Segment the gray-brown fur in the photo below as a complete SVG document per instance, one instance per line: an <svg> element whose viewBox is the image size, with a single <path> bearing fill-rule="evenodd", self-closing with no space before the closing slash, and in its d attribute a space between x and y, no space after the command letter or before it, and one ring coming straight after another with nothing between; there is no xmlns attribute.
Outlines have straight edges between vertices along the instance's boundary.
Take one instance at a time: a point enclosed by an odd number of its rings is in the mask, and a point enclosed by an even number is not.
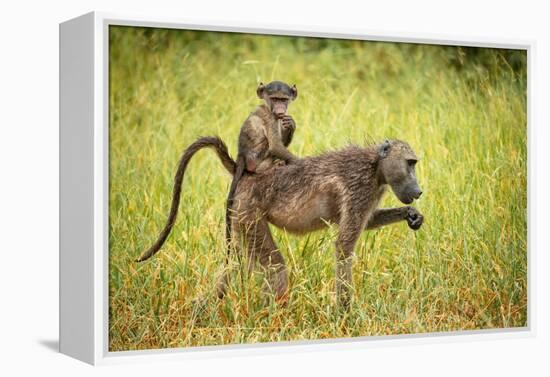
<svg viewBox="0 0 550 377"><path fill-rule="evenodd" d="M296 126L291 116L287 113L290 102L296 99L298 93L295 86L291 87L284 82L274 81L266 85L260 83L256 91L258 98L265 100L263 104L257 107L255 111L250 114L241 127L238 142L238 152L235 171L228 195L226 211L226 239L229 243L231 236L230 209L233 205L235 191L240 180L245 172L254 173L260 173L267 170L277 161L290 162L297 158L286 148L292 140Z"/></svg>
<svg viewBox="0 0 550 377"><path fill-rule="evenodd" d="M277 299L285 299L288 287L288 276L284 259L273 239L268 222L291 233L301 234L325 228L327 223L338 224L339 232L336 242L336 287L339 303L346 308L349 304L352 283L351 272L354 247L362 231L406 220L411 229L418 230L423 222L423 216L412 206L384 209L378 209L379 203L388 186L404 204L410 204L422 194L413 171L417 158L407 143L396 140L365 148L354 146L317 156L299 159L288 165L276 164L266 171L256 174L244 174L235 192L235 199L230 220L233 228L239 230L233 234L234 241L244 241L250 267L259 264L267 274L268 286ZM214 138L200 138L186 150L180 162L176 176L171 214L166 229L170 230L176 218L172 214L177 207L183 174L190 158L198 150L205 147L213 147L224 166L232 175L238 168L229 155L222 140ZM219 281L217 290L220 297L224 295L229 277L228 270ZM158 249L153 247L137 260L145 260L158 251L164 240L161 235ZM236 247L241 243L233 242Z"/></svg>
<svg viewBox="0 0 550 377"><path fill-rule="evenodd" d="M288 287L288 281L285 262L272 237L268 222L291 233L301 234L325 228L327 222L337 224L339 229L336 245L336 286L339 303L347 307L350 299L352 257L355 244L362 231L400 221L406 220L412 229L418 229L423 221L422 215L415 209L409 206L390 209L378 209L378 205L388 185L398 198L407 205L421 195L414 173L414 168L417 158L409 145L401 141L388 141L380 145L367 148L353 146L339 151L326 153L319 156L300 159L289 165L276 165L264 173L244 176L235 194L232 222L234 228L239 229L238 236L246 243L249 260L260 265L267 273L269 286L279 300L284 298ZM223 296L228 278L224 275L218 286L218 296Z"/></svg>

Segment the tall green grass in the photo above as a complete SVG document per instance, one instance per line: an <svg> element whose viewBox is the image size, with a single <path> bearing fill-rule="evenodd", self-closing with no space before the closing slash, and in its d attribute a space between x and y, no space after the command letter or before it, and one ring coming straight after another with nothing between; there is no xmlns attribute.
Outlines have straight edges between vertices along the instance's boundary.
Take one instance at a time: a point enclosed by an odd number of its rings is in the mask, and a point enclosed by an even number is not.
<svg viewBox="0 0 550 377"><path fill-rule="evenodd" d="M109 340L111 351L123 350L331 338L526 326L527 316L526 81L525 54L502 50L477 50L452 47L248 35L118 27L110 27L110 51ZM414 233L403 223L364 233L357 245L353 271L355 286L354 300L349 314L336 314L334 287L334 242L337 231L335 227L299 238L273 228L275 236L290 270L290 298L287 307L279 307L261 293L261 274L238 273L232 281L229 294L223 301L211 300L199 311L192 300L211 294L225 261L223 214L230 178L212 151L199 152L186 172L178 221L162 251L146 263L136 264L133 260L154 241L168 214L175 168L181 152L200 135L220 135L235 156L239 126L258 103L255 93L256 84L276 79L298 84L299 97L289 110L298 124L291 151L303 157L355 143L364 145L387 138L405 139L421 158L416 172L425 195L415 204L426 217L422 229ZM389 193L381 204L386 207L402 205Z"/></svg>

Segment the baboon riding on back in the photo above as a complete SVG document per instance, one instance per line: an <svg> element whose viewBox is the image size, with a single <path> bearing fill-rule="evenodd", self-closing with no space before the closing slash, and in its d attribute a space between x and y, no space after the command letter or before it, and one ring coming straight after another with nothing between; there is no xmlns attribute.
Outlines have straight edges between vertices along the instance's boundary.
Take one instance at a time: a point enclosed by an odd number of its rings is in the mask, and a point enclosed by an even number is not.
<svg viewBox="0 0 550 377"><path fill-rule="evenodd" d="M195 152L205 146L211 146L216 148L220 157L233 176L227 200L226 217L226 239L229 247L231 236L231 226L230 213L233 203L236 188L244 173L260 173L268 169L276 162L290 163L297 158L286 148L291 143L296 127L294 120L288 113L288 105L297 98L298 92L296 86L290 86L280 81L274 81L266 85L260 83L256 91L257 96L264 101L246 119L241 127L238 142L238 152L236 161L232 160L228 155L226 146L221 141L210 138L203 138L192 146L188 148L182 157L176 175L171 208L167 223L154 244L140 257L139 261L147 259L158 251L168 236L175 222L180 198L181 182L187 162Z"/></svg>

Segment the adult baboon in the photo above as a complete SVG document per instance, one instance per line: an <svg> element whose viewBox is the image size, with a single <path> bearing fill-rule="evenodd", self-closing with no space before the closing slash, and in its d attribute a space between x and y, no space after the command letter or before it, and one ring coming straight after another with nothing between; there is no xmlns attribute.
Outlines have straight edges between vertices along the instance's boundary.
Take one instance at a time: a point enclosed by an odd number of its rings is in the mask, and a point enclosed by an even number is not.
<svg viewBox="0 0 550 377"><path fill-rule="evenodd" d="M261 174L244 174L235 194L235 199L231 219L235 237L243 241L246 246L248 259L252 265L258 263L266 271L268 286L278 299L284 299L288 286L287 270L283 257L274 241L268 226L268 222L291 233L301 234L321 229L328 223L338 224L339 230L336 245L336 287L339 304L348 308L352 282L351 269L354 246L362 231L405 220L411 229L418 230L423 222L423 216L414 208L409 206L387 209L378 209L379 203L388 185L403 204L410 204L422 194L417 182L414 169L418 159L408 144L402 141L395 140L364 148L353 146L338 151L325 153L319 156L300 159L289 165L276 165ZM235 172L235 164L228 155L224 143L218 138L201 138L188 148L181 159L176 178L172 208L181 188L183 173L191 156L202 147L213 147L229 173ZM227 271L218 282L218 294L221 298L226 290L228 275ZM152 255L144 254L139 260L144 260Z"/></svg>
<svg viewBox="0 0 550 377"><path fill-rule="evenodd" d="M265 173L243 177L235 195L232 223L247 247L249 260L253 263L259 263L266 272L269 287L278 299L284 298L288 287L287 271L283 257L274 241L268 226L270 223L291 233L301 234L325 228L328 223L337 224L339 229L336 245L336 287L339 303L347 307L349 303L352 280L352 258L355 245L362 231L405 220L414 231L422 225L423 217L415 208L409 206L389 209L378 209L379 203L387 187L391 187L398 199L405 204L410 204L422 194L417 182L414 169L418 159L408 144L394 139L379 145L363 148L355 146L313 157L307 157L285 166L275 166ZM227 276L223 276L218 287L218 294L223 297L227 282Z"/></svg>

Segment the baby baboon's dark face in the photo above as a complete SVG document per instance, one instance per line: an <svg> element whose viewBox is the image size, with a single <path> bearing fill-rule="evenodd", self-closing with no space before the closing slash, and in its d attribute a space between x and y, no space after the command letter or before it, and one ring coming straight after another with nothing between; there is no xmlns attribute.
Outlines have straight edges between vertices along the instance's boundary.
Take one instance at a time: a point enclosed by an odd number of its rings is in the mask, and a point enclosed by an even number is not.
<svg viewBox="0 0 550 377"><path fill-rule="evenodd" d="M418 159L408 144L400 141L387 141L379 148L379 154L380 158L379 167L381 176L385 183L389 184L392 190L399 200L405 204L409 204L420 197L422 193L417 181L415 173L415 166Z"/></svg>
<svg viewBox="0 0 550 377"><path fill-rule="evenodd" d="M272 113L279 119L283 118L287 113L289 103L296 99L298 93L295 84L291 87L284 82L274 81L266 85L261 83L257 89L257 94L259 98L264 100Z"/></svg>

